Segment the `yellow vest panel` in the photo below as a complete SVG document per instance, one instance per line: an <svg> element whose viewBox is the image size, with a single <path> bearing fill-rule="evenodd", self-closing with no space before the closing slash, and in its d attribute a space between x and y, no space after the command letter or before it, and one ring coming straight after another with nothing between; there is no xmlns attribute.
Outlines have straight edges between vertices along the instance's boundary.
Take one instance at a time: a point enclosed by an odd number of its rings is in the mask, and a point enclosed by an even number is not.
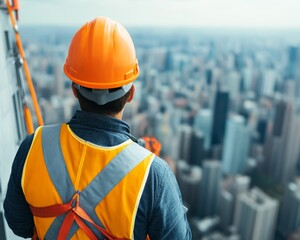
<svg viewBox="0 0 300 240"><path fill-rule="evenodd" d="M94 209L89 209L89 205L87 201L82 207L96 223L98 221L102 223L104 228L115 236L121 238L132 239L136 214L139 203L154 155L130 140L116 146L110 147L102 147L91 143L81 139L72 132L68 125L63 124L47 130L50 134L46 134L45 127L41 127L36 130L33 141L24 166L22 178L22 186L25 197L27 201L31 206L38 207L45 207L53 205L66 203L66 196L62 197L64 191L79 190L84 195L86 189L90 188L90 193L89 198L95 192L109 190L99 202L97 202ZM35 226L40 239L48 238L48 232L57 217L46 218L34 217ZM81 229L77 229L70 239L89 239ZM48 138L55 129L59 132L57 141ZM119 180L115 180L125 168L131 169ZM142 151L142 156L140 161L135 161L137 151ZM52 143L60 145L60 149L47 149L52 147ZM62 168L66 169L67 177L60 173ZM56 151L61 152L62 160L56 153ZM130 167L131 162L137 163ZM97 183L95 180L99 180L99 187ZM122 158L126 155L126 159ZM44 139L47 139L47 144Z"/></svg>

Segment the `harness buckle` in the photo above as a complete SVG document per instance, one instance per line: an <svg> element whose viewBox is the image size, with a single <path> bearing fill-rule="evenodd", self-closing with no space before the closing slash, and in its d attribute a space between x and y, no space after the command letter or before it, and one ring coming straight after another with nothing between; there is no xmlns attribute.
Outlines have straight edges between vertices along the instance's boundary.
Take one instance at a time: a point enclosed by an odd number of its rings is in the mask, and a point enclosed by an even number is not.
<svg viewBox="0 0 300 240"><path fill-rule="evenodd" d="M72 198L72 202L71 204L73 212L76 208L80 207L79 206L80 194L81 193L78 189Z"/></svg>

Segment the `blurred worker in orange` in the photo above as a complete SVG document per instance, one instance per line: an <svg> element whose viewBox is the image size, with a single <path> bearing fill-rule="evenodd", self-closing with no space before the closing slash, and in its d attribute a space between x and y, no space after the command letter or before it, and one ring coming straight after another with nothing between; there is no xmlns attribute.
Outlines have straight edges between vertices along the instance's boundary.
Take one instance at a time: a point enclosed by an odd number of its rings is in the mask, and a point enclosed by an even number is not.
<svg viewBox="0 0 300 240"><path fill-rule="evenodd" d="M139 69L133 42L126 29L118 23L106 17L99 17L79 28L72 40L64 67L65 74L72 82L73 93L78 100L81 108L68 123L39 127L33 135L27 137L21 145L15 158L4 205L7 222L16 235L23 237L32 237L35 229L38 239L146 239L147 234L151 239L191 239L191 234L182 202L181 195L174 175L166 163L154 154L137 144L137 140L131 135L129 127L122 119L124 107L133 99L135 91L133 82L139 76Z"/></svg>
<svg viewBox="0 0 300 240"><path fill-rule="evenodd" d="M142 143L145 148L149 150L157 156L160 156L161 148L161 144L156 138L147 136L145 136L141 138Z"/></svg>

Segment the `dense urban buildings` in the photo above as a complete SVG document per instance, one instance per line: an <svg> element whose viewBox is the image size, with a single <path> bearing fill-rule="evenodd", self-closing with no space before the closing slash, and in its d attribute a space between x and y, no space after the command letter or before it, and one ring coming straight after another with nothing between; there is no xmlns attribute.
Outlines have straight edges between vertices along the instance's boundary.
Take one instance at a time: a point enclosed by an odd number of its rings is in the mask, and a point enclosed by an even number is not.
<svg viewBox="0 0 300 240"><path fill-rule="evenodd" d="M300 162L300 119L299 108L300 86L300 44L298 35L292 32L257 32L184 29L130 29L135 43L141 71L139 79L136 83L137 93L135 100L128 105L123 118L130 124L133 134L138 137L148 135L156 137L163 145L161 157L167 161L175 172L183 197L184 204L189 208L188 214L193 232L194 239L246 239L297 239L300 233L300 190L298 178ZM63 74L62 68L70 39L75 29L69 28L44 28L24 27L22 31L25 38L27 56L38 93L41 106L46 123L67 121L78 107L70 89L70 83Z"/></svg>

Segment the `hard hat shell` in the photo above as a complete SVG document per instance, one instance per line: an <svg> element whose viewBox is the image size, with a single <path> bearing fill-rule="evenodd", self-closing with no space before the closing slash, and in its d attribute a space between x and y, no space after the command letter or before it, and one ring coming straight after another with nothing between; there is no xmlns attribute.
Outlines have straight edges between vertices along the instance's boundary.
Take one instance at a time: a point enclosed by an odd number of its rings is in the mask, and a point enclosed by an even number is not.
<svg viewBox="0 0 300 240"><path fill-rule="evenodd" d="M107 89L120 87L134 81L139 76L139 69L134 45L130 36L126 29L123 26L111 19L106 17L97 17L97 18L85 24L77 31L72 40L70 45L68 55L64 67L64 74L74 82L84 87L95 89Z"/></svg>

